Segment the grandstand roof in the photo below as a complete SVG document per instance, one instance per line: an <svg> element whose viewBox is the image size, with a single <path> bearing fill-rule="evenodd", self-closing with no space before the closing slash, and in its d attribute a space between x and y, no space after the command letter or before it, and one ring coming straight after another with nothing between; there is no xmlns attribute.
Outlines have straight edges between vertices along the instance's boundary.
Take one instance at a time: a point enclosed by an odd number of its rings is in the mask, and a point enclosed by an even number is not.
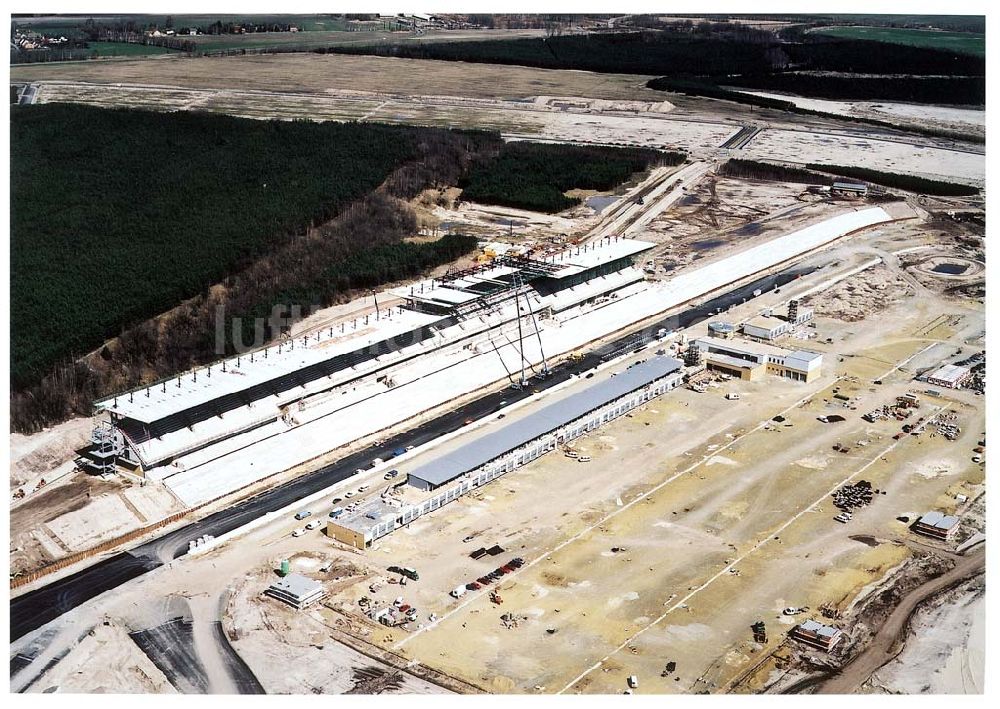
<svg viewBox="0 0 1000 709"><path fill-rule="evenodd" d="M398 308L389 316L384 315L379 319L369 318L369 325L359 324L356 330L351 330L351 323L346 323L346 333L339 333L339 326L334 326L332 338L327 330L321 331L318 343L314 334L305 346L298 337L293 349L286 341L279 355L277 345L269 346L266 358L263 351L255 351L252 362L250 354L225 359L226 371L222 371L222 361L211 365L211 377L207 368L189 371L167 381L134 391L132 397L127 392L95 403L95 407L146 423L150 423L226 396L233 395L343 355L359 351L440 321L441 317Z"/></svg>
<svg viewBox="0 0 1000 709"><path fill-rule="evenodd" d="M618 373L614 376L556 402L450 452L410 473L410 476L424 480L435 486L443 484L592 411L597 408L680 369L683 363L673 358L656 356Z"/></svg>
<svg viewBox="0 0 1000 709"><path fill-rule="evenodd" d="M550 275L554 278L564 278L621 258L630 257L654 248L654 243L631 239L610 237L572 248L546 261L565 266Z"/></svg>

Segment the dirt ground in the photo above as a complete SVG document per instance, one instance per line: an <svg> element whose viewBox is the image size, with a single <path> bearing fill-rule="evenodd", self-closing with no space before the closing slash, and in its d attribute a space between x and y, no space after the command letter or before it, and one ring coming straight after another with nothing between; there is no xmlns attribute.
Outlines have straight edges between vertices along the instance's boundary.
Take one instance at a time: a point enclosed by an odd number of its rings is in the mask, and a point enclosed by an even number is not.
<svg viewBox="0 0 1000 709"><path fill-rule="evenodd" d="M910 637L899 656L877 672L863 688L865 692L893 694L978 694L984 691L985 643L985 576L979 576L956 589L938 597L918 612L912 621Z"/></svg>
<svg viewBox="0 0 1000 709"><path fill-rule="evenodd" d="M848 323L820 316L808 347L827 352L823 378L806 386L770 377L758 382L721 382L703 394L681 388L581 440L576 447L594 459L585 464L557 455L549 455L381 540L368 552L347 551L318 532L292 539L293 520L279 520L213 552L163 568L63 617L85 632L95 618L129 618L162 595L211 598L227 587L232 593L225 627L236 649L268 691L395 691L392 666L340 644L342 634L431 668L491 692L623 692L628 674L640 676L640 692L721 692L781 644L794 619L779 613L788 605L848 610L857 597L909 558L912 535L895 517L932 509L957 510L956 493L983 484L983 469L969 461L971 448L983 433L982 400L960 391L940 399L924 398L920 416L943 406L955 409L964 435L953 443L931 433L894 442L897 422L864 423L859 414L914 387L911 372L929 365L954 348L983 329L981 310L942 301L931 293L889 308L879 319ZM259 596L281 558L292 559L296 570L323 581L330 595L326 602L301 615ZM853 476L886 491L844 527L834 522L829 492ZM407 629L387 629L363 618L357 604L362 594L384 604L399 596L419 608L418 621ZM447 591L514 557L522 556L528 564L496 587L504 604L494 605L483 592L452 600ZM822 283L830 274L823 271L752 304L753 310ZM414 566L422 577L404 588L387 583L389 564ZM762 618L768 626L769 645L750 643L749 624ZM497 542L506 551L489 560L471 561L470 550ZM841 412L848 421L822 425L816 416ZM834 386L852 398L847 409L831 396ZM833 452L834 441L852 445L849 454ZM660 676L671 659L679 664L675 673ZM950 312L962 317L928 327ZM723 398L731 390L743 394L738 402ZM425 685L412 691L441 691ZM907 371L893 369L908 359ZM853 265L845 255L841 271Z"/></svg>
<svg viewBox="0 0 1000 709"><path fill-rule="evenodd" d="M492 65L438 61L341 55L285 54L237 57L205 57L150 61L82 62L14 67L10 75L13 81L64 80L104 83L128 83L165 85L189 88L226 87L235 90L294 92L323 92L340 89L355 91L362 87L370 87L379 92L408 95L418 86L420 94L494 98L540 96L585 96L589 98L664 101L664 93L645 88L644 84L652 76L598 74L589 72L536 69L506 65L500 72Z"/></svg>
<svg viewBox="0 0 1000 709"><path fill-rule="evenodd" d="M585 439L576 448L594 457L585 467L569 458L547 456L472 496L381 541L368 554L370 572L331 592L350 621L394 649L493 691L622 692L627 674L639 674L642 692L722 691L777 644L797 620L779 614L788 605L845 610L867 589L911 556L904 542L912 536L896 516L953 505L955 490L982 483L982 468L968 462L968 453L982 429L982 413L972 399L926 401L920 413L930 416L939 406L952 406L965 423L961 440L951 443L934 434L894 441L897 422L864 423L859 414L912 388L909 374L889 368L914 356L913 368L940 355L914 334L935 320L943 304L929 298L912 305L890 307L884 319L854 324L820 317L810 348L829 350L824 381L805 386L776 381L727 383L702 395L682 389ZM845 528L833 522L828 494L846 479L864 479L887 491ZM385 604L398 594L420 609L420 620L406 631L369 625L356 610L361 594ZM455 602L446 592L517 555L528 560L528 567L496 587L504 602L496 606L482 593ZM384 567L392 563L418 568L422 580L403 589L385 583ZM822 425L816 416L845 410L830 394L837 375L840 392L852 396L846 424ZM931 336L958 341L982 324L970 315ZM765 618L773 645L757 647L749 638L749 624ZM494 543L507 550L493 560L474 562L466 556L472 548ZM789 425L757 426L781 411ZM679 661L677 673L659 677L669 660ZM849 455L831 451L833 442L852 444ZM736 405L721 394L734 389L744 395ZM551 508L550 490L560 489L560 506ZM375 594L369 590L373 575L384 584ZM891 333L869 325L893 321ZM869 385L876 377L886 377L882 388Z"/></svg>
<svg viewBox="0 0 1000 709"><path fill-rule="evenodd" d="M76 451L88 443L94 420L87 418L74 418L68 421L38 433L29 435L14 433L10 434L10 484L12 488L24 486L28 483L36 483L40 476L49 475L49 482L53 480L52 471L72 457ZM35 485L28 485L27 493Z"/></svg>
<svg viewBox="0 0 1000 709"><path fill-rule="evenodd" d="M227 609L226 626L231 642L270 694L298 693L339 694L358 692L371 694L388 693L424 694L441 692L443 688L365 656L331 638L331 628L325 625L321 607L302 612L261 594L264 589L277 578L273 564L266 564L249 572L234 585ZM319 571L327 563L322 555L306 553L291 558L293 571L329 581L332 587L341 575L349 577L357 571L350 560L340 560L327 571Z"/></svg>
<svg viewBox="0 0 1000 709"><path fill-rule="evenodd" d="M843 281L835 287L809 298L805 299L804 304L814 308L817 315L849 322L860 321L915 293L908 282L894 273L887 267L880 265Z"/></svg>
<svg viewBox="0 0 1000 709"><path fill-rule="evenodd" d="M107 539L159 520L182 509L182 505L162 485L139 486L117 477L106 480L80 472L73 472L52 485L47 486L11 509L10 518L11 541L10 556L11 572L29 571L74 552L89 548Z"/></svg>
<svg viewBox="0 0 1000 709"><path fill-rule="evenodd" d="M750 143L743 152L749 159L785 161L798 164L817 163L854 166L889 172L917 174L946 181L957 181L977 185L983 185L985 174L985 161L982 153L946 150L935 147L917 147L905 141L888 141L862 135L853 136L794 130L772 129L764 132Z"/></svg>
<svg viewBox="0 0 1000 709"><path fill-rule="evenodd" d="M59 693L137 694L142 693L173 694L177 693L164 674L139 648L121 625L109 620L93 627L73 649L39 680L38 685L31 688L32 692Z"/></svg>

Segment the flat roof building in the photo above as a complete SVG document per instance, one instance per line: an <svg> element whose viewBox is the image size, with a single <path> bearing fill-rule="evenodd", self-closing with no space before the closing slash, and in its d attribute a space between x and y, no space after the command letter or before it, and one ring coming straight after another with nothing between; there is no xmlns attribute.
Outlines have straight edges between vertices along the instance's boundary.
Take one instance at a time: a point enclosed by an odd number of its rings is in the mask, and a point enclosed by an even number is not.
<svg viewBox="0 0 1000 709"><path fill-rule="evenodd" d="M868 184L860 182L835 181L832 187L832 191L846 194L863 196L867 194L868 190Z"/></svg>
<svg viewBox="0 0 1000 709"><path fill-rule="evenodd" d="M787 333L791 329L792 324L785 320L774 316L765 316L761 315L753 318L744 324L742 328L743 334L750 337L766 340L773 340Z"/></svg>
<svg viewBox="0 0 1000 709"><path fill-rule="evenodd" d="M684 377L679 360L657 356L632 366L609 378L443 455L411 472L404 489L382 495L380 499L369 501L352 513L327 521L327 535L355 548L364 549L377 539L427 513L444 506L469 492L620 416L650 400L681 385ZM397 495L407 496L406 488L419 498L404 503Z"/></svg>
<svg viewBox="0 0 1000 709"><path fill-rule="evenodd" d="M683 363L673 358L658 356L632 366L618 374L541 409L461 447L411 472L408 478L411 485L426 490L433 490L478 467L587 414L604 405L681 369Z"/></svg>
<svg viewBox="0 0 1000 709"><path fill-rule="evenodd" d="M964 382L968 380L971 375L971 369L967 367L951 364L945 364L925 376L925 380L929 383L939 386L955 389L960 388Z"/></svg>
<svg viewBox="0 0 1000 709"><path fill-rule="evenodd" d="M265 594L282 601L300 610L306 608L327 595L320 582L296 573L291 573L275 582L266 590Z"/></svg>
<svg viewBox="0 0 1000 709"><path fill-rule="evenodd" d="M914 523L911 528L915 532L927 536L943 540L948 540L956 533L959 527L959 517L951 515L946 515L938 511L930 511L925 514Z"/></svg>
<svg viewBox="0 0 1000 709"><path fill-rule="evenodd" d="M822 624L814 620L807 620L792 630L792 637L804 643L825 651L831 650L841 639L843 635L842 631L836 628Z"/></svg>
<svg viewBox="0 0 1000 709"><path fill-rule="evenodd" d="M781 348L761 342L753 342L745 340L723 340L716 338L695 339L692 345L701 349L707 370L725 373L746 380L755 380L765 373L805 382L811 381L820 375L822 364L822 353L798 350L794 351Z"/></svg>

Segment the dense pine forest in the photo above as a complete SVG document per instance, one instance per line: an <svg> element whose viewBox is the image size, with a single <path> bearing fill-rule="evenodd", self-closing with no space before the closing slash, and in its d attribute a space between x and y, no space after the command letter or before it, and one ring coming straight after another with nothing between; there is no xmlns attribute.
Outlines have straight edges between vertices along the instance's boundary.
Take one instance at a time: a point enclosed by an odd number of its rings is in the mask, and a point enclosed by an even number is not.
<svg viewBox="0 0 1000 709"><path fill-rule="evenodd" d="M722 176L761 180L767 180L814 185L830 185L833 181L831 177L808 170L770 163L741 159L729 159L718 169L718 174Z"/></svg>
<svg viewBox="0 0 1000 709"><path fill-rule="evenodd" d="M986 88L985 77L906 77L900 76L868 77L841 76L794 73L757 74L736 77L718 76L709 80L716 85L734 84L744 89L785 92L815 98L838 100L869 100L980 106L986 103Z"/></svg>
<svg viewBox="0 0 1000 709"><path fill-rule="evenodd" d="M890 188L894 188L927 195L942 196L972 196L979 194L979 188L967 185L933 180L906 174L888 173L865 168L846 166L819 164L808 164L806 168L825 172L840 176L861 180Z"/></svg>
<svg viewBox="0 0 1000 709"><path fill-rule="evenodd" d="M778 34L733 23L653 22L654 29L627 32L488 41L339 46L316 51L530 66L544 68L658 75L646 85L654 89L729 100L751 105L839 119L844 117L797 108L791 102L747 95L724 87L784 92L812 98L839 100L875 100L971 106L985 105L985 58L956 51L858 39L845 39L804 32L804 26L794 26ZM928 128L915 131L928 135L983 142L981 136L942 129ZM893 123L867 119L866 124L893 127Z"/></svg>
<svg viewBox="0 0 1000 709"><path fill-rule="evenodd" d="M487 204L492 204L543 212L554 213L579 204L581 200L566 196L563 192L574 189L610 190L627 180L629 176L655 165L679 165L687 156L680 153L666 153L646 149L512 142L504 144L496 156L477 165L459 185L463 188L462 199Z"/></svg>
<svg viewBox="0 0 1000 709"><path fill-rule="evenodd" d="M878 74L901 74L927 76L985 76L984 59L955 52L860 40L844 40L807 35L797 42L780 41L771 33L748 34L731 25L706 24L705 28L696 24L687 31L673 30L560 36L522 39L379 45L351 45L332 47L322 51L334 53L372 54L413 58L519 65L558 69L581 69L603 72L681 76L690 75L748 74L753 75L793 69Z"/></svg>
<svg viewBox="0 0 1000 709"><path fill-rule="evenodd" d="M495 134L400 126L247 120L218 115L110 110L83 106L45 105L12 108L11 251L12 425L19 430L32 430L75 413L87 412L91 398L218 358L213 325L220 306L228 319L270 312L273 303L301 304L305 311L348 299L352 290L443 263L475 247L473 241L456 237L437 245L399 245L417 230L415 216L406 201L428 187L455 184L480 154L494 154L501 141ZM100 352L105 365L98 370L72 361L117 335L120 340ZM351 260L368 249L375 253L364 261Z"/></svg>

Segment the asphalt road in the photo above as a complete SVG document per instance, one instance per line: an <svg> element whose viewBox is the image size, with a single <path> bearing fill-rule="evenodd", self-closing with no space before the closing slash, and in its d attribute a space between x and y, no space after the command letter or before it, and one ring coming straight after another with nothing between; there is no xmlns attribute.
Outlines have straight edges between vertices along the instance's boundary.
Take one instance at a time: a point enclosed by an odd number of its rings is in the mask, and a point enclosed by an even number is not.
<svg viewBox="0 0 1000 709"><path fill-rule="evenodd" d="M164 674L170 683L180 692L187 694L207 694L209 689L209 680L205 669L197 655L194 648L191 618L176 617L160 625L141 631L129 633L137 645Z"/></svg>
<svg viewBox="0 0 1000 709"><path fill-rule="evenodd" d="M662 327L672 330L686 327L711 317L719 311L752 298L755 291L767 292L817 269L813 267L791 269L759 279L682 312L596 348L576 362L567 361L553 368L548 378L532 380L530 386L520 390L506 389L486 395L386 440L382 444L358 452L170 533L13 599L10 606L11 640L16 640L87 601L186 553L189 541L206 534L218 537L270 512L289 506L294 502L352 476L360 468L367 468L374 458L390 459L395 449L421 445L462 427L467 419L477 419L498 410L502 402L513 403L595 367L608 355L620 353L637 344L637 335L654 333Z"/></svg>

